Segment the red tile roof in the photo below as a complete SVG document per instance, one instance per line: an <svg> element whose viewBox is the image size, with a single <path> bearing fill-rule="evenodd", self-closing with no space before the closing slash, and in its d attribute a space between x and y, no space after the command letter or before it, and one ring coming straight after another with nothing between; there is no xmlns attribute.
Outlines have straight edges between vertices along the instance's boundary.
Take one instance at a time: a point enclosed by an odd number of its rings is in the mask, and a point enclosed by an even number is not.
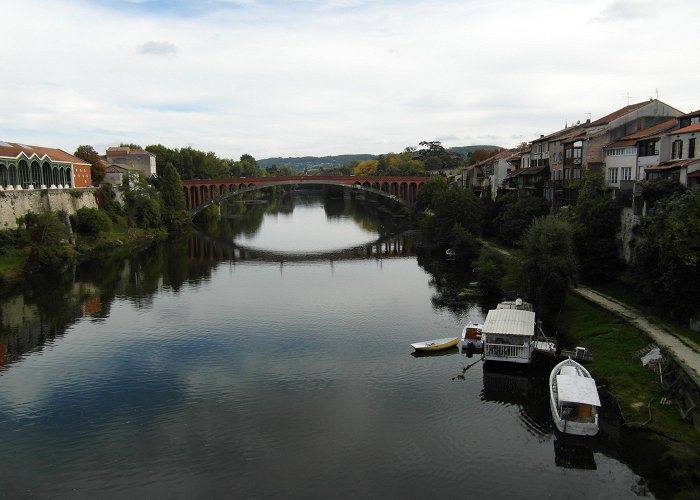
<svg viewBox="0 0 700 500"><path fill-rule="evenodd" d="M605 148L622 147L636 144L639 140L655 137L659 137L663 133L671 129L678 124L678 120L674 118L658 124L635 132L621 138L617 141L606 146Z"/></svg>
<svg viewBox="0 0 700 500"><path fill-rule="evenodd" d="M89 165L89 163L81 159L62 150L58 149L42 147L17 143L0 142L0 157L16 159L22 154L29 158L35 155L41 159L47 156L50 160L58 162L66 162L74 164Z"/></svg>
<svg viewBox="0 0 700 500"><path fill-rule="evenodd" d="M700 162L700 159L686 159L684 160L676 160L663 163L657 166L651 166L646 168L646 171L670 171L675 170L692 165L692 164Z"/></svg>
<svg viewBox="0 0 700 500"><path fill-rule="evenodd" d="M698 122L677 130L673 130L666 135L673 135L685 133L694 132L700 131L700 122Z"/></svg>

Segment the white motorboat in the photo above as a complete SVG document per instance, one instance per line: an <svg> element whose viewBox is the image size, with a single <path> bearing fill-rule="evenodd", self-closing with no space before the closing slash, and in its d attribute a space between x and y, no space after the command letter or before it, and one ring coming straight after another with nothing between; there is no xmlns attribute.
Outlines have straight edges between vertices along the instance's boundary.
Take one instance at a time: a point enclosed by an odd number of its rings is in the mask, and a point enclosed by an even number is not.
<svg viewBox="0 0 700 500"><path fill-rule="evenodd" d="M483 343L482 332L483 324L477 323L469 322L463 329L459 342L459 346L460 352L465 349L483 349Z"/></svg>
<svg viewBox="0 0 700 500"><path fill-rule="evenodd" d="M562 432L568 434L591 436L598 433L598 413L601 405L595 381L584 367L575 361L569 358L556 365L552 371L549 378L550 394L550 408L556 427Z"/></svg>

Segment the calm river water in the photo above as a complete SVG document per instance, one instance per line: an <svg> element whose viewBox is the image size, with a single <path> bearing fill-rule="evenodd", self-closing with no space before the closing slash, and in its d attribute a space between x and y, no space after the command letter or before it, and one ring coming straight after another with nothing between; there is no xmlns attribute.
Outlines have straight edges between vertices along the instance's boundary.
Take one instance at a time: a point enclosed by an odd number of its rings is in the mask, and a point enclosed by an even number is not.
<svg viewBox="0 0 700 500"><path fill-rule="evenodd" d="M577 442L555 433L548 408L546 381L550 359L538 361L538 366L525 372L497 369L454 351L435 356L414 356L409 343L457 334L467 320L481 320L488 305L447 300L457 268L442 276L445 263L425 264L407 235L391 238L391 224L373 219L371 207L340 200L304 198L291 202L233 206L220 224L210 224L204 233L114 261L93 263L60 280L34 284L2 298L2 334L0 338L0 498L29 498L632 498L649 493L633 439L625 441L613 416L607 416L601 436Z"/></svg>

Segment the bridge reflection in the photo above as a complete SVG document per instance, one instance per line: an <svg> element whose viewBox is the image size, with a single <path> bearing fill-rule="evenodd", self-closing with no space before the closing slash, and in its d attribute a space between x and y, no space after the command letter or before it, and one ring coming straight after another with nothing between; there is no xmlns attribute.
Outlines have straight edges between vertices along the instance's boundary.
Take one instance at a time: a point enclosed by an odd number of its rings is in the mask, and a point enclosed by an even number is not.
<svg viewBox="0 0 700 500"><path fill-rule="evenodd" d="M237 244L230 240L216 237L199 232L195 232L189 241L188 252L190 260L211 262L230 261L236 262L241 261L276 262L280 263L337 261L400 258L415 256L415 248L412 234L408 232L398 236L380 238L372 242L345 248L316 252L289 252L259 249Z"/></svg>

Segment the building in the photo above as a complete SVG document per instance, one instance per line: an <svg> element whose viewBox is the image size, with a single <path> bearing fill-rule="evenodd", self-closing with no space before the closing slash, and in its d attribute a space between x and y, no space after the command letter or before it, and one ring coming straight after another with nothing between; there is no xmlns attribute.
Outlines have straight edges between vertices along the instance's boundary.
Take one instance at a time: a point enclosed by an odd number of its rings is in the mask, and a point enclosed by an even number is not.
<svg viewBox="0 0 700 500"><path fill-rule="evenodd" d="M514 150L504 150L478 163L464 168L462 173L463 187L471 187L477 195L484 197L489 196L495 200L499 189L503 187L503 183L508 174L520 168L520 163L522 158L522 154Z"/></svg>
<svg viewBox="0 0 700 500"><path fill-rule="evenodd" d="M631 190L634 182L646 180L646 168L659 166L660 160L660 142L666 133L678 126L678 121L675 117L653 126L648 127L625 136L607 145L603 149L605 168L605 187L612 189Z"/></svg>
<svg viewBox="0 0 700 500"><path fill-rule="evenodd" d="M0 141L0 190L8 190L59 189L90 187L92 185L91 168L90 164L83 160L61 150L57 149Z"/></svg>
<svg viewBox="0 0 700 500"><path fill-rule="evenodd" d="M111 147L106 149L106 154L101 158L106 165L117 165L131 170L136 169L140 171L147 179L157 175L156 170L156 156L150 152L140 149L133 149L129 147Z"/></svg>
<svg viewBox="0 0 700 500"><path fill-rule="evenodd" d="M697 143L697 139L700 134L700 112L695 112L678 118L678 128L665 133L659 141L659 163L655 166L646 167L646 180L671 179L691 188L700 184L700 149Z"/></svg>

